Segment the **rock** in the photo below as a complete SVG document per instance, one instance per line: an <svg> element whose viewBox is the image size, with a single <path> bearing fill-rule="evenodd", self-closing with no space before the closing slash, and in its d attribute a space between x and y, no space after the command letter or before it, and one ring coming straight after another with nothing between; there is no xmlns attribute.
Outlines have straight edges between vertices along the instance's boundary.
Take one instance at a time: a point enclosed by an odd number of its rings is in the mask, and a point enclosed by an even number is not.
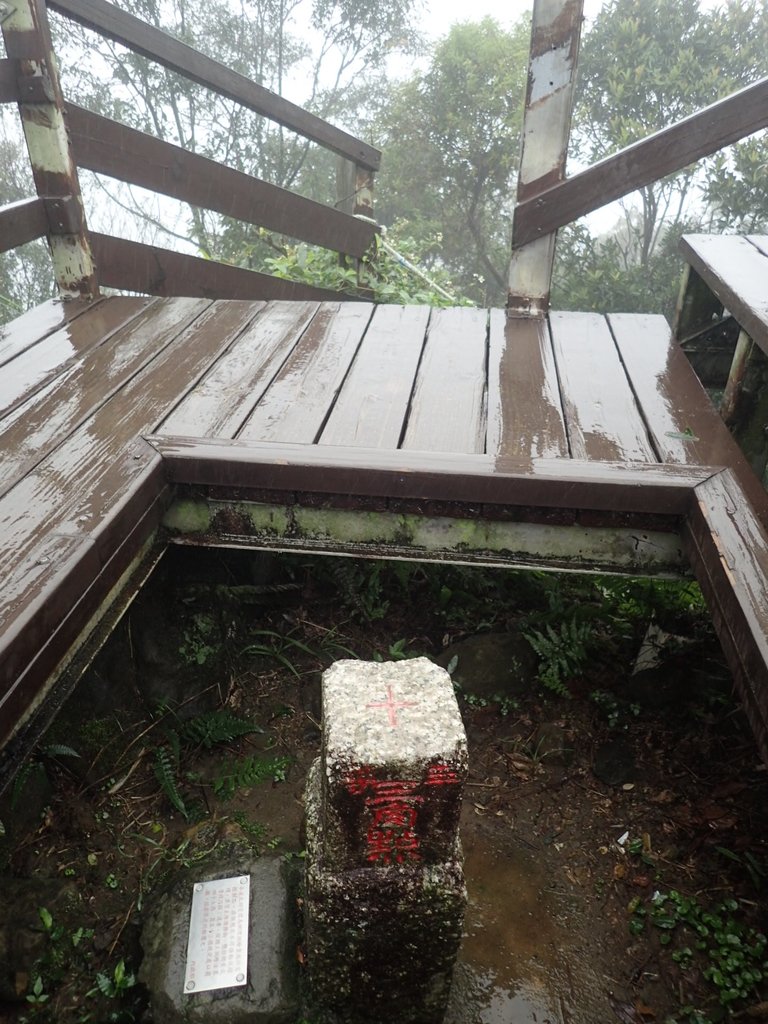
<svg viewBox="0 0 768 1024"><path fill-rule="evenodd" d="M150 912L140 939L145 953L138 977L149 989L153 1024L292 1024L298 1017L298 967L296 958L297 934L293 913L292 883L282 859L264 857L256 860L232 855L225 863L183 872ZM251 880L247 985L188 994L183 991L193 883L249 873Z"/></svg>
<svg viewBox="0 0 768 1024"><path fill-rule="evenodd" d="M542 723L536 729L531 741L531 751L534 758L548 764L566 765L572 761L574 752L571 744L568 739L565 729L553 723Z"/></svg>
<svg viewBox="0 0 768 1024"><path fill-rule="evenodd" d="M0 903L0 1000L23 1001L35 970L35 965L49 952L50 938L41 921L40 908L47 910L55 926L68 919L79 898L75 886L70 882L53 879L3 877L0 881L2 896Z"/></svg>
<svg viewBox="0 0 768 1024"><path fill-rule="evenodd" d="M619 786L634 780L635 772L635 761L634 754L628 743L620 738L615 738L601 745L595 752L592 769L594 774L600 781L612 786Z"/></svg>
<svg viewBox="0 0 768 1024"><path fill-rule="evenodd" d="M535 683L538 671L538 658L528 642L520 632L479 634L450 645L433 660L446 669L456 657L456 664L451 674L453 682L459 685L464 693L487 699L497 696L511 696L527 694Z"/></svg>

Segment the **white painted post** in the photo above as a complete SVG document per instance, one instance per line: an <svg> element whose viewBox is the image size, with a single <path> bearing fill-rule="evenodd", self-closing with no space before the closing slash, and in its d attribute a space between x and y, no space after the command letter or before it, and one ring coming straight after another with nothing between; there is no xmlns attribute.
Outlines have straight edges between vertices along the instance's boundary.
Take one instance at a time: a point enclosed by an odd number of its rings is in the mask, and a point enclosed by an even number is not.
<svg viewBox="0 0 768 1024"><path fill-rule="evenodd" d="M531 198L564 179L571 119L576 70L583 12L583 0L534 0L529 69L517 194L518 202ZM556 232L521 246L515 246L513 226L513 247L510 269L507 311L510 316L545 316L548 310L556 237Z"/></svg>
<svg viewBox="0 0 768 1024"><path fill-rule="evenodd" d="M5 14L0 19L7 55L16 62L19 110L38 194L44 201L49 228L48 235L57 286L63 296L92 298L98 294L94 265L88 241L85 218L76 167L72 157L64 119L64 107L45 8L42 0L0 0Z"/></svg>

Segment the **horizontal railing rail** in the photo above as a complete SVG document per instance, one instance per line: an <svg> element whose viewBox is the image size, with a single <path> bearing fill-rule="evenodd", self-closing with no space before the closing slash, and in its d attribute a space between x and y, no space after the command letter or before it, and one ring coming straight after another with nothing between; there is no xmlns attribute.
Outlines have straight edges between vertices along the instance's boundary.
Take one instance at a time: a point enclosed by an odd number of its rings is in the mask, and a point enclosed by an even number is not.
<svg viewBox="0 0 768 1024"><path fill-rule="evenodd" d="M759 130L768 126L768 77L600 161L589 168L522 201L515 208L513 231L513 246L520 246L535 240L644 186L678 171Z"/></svg>
<svg viewBox="0 0 768 1024"><path fill-rule="evenodd" d="M49 230L44 201L39 198L32 198L23 200L0 207L0 252L6 252L16 247L45 236Z"/></svg>
<svg viewBox="0 0 768 1024"><path fill-rule="evenodd" d="M311 300L338 300L343 297L332 291L278 278L251 270L92 231L90 237L92 253L99 268L99 280L103 286L162 296L183 296L248 300L262 295L274 299Z"/></svg>
<svg viewBox="0 0 768 1024"><path fill-rule="evenodd" d="M53 255L54 272L62 294L97 295L99 285L163 295L201 295L226 298L344 298L334 291L302 285L237 266L87 231L76 170L86 169L223 216L360 260L371 248L378 230L374 222L361 220L354 213L370 213L372 177L382 158L378 150L199 52L174 37L133 17L105 0L54 0L47 6L82 25L263 116L336 154L345 169L342 201L331 207L65 101L60 91L43 0L22 0L2 26L8 58L0 59L0 102L18 102L39 198L0 209L0 253L46 235L53 249L69 245L65 235L78 241L80 279L74 280L67 264ZM53 178L48 170L51 146L56 153L57 171ZM29 129L43 117L45 140ZM67 133L59 128L64 118Z"/></svg>
<svg viewBox="0 0 768 1024"><path fill-rule="evenodd" d="M65 109L74 159L78 167L105 174L122 181L298 239L361 258L375 238L375 226L242 172L223 166L215 161L82 108L68 104Z"/></svg>
<svg viewBox="0 0 768 1024"><path fill-rule="evenodd" d="M48 7L205 87L239 103L281 125L369 170L378 171L381 161L380 151L205 55L163 31L145 23L106 0L49 0Z"/></svg>

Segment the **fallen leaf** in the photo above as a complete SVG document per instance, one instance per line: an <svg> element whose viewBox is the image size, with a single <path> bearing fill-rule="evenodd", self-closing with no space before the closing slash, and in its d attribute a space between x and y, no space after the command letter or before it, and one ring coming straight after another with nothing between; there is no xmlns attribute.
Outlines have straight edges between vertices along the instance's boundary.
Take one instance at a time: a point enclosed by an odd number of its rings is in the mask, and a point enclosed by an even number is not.
<svg viewBox="0 0 768 1024"><path fill-rule="evenodd" d="M643 1019L655 1019L656 1015L654 1010L644 1003L640 998L635 1001L635 1009Z"/></svg>
<svg viewBox="0 0 768 1024"><path fill-rule="evenodd" d="M749 1007L744 1010L745 1015L753 1019L763 1020L768 1019L768 1002L765 1001Z"/></svg>
<svg viewBox="0 0 768 1024"><path fill-rule="evenodd" d="M669 804L675 801L675 795L671 790L665 789L656 794L650 798L652 803L661 804Z"/></svg>
<svg viewBox="0 0 768 1024"><path fill-rule="evenodd" d="M623 1024L644 1024L643 1018L638 1012L633 1004L618 1001L609 991L608 999L612 1009L617 1019Z"/></svg>
<svg viewBox="0 0 768 1024"><path fill-rule="evenodd" d="M618 863L614 866L613 873L614 880L620 880L625 878L627 873L627 869L625 864L621 863Z"/></svg>

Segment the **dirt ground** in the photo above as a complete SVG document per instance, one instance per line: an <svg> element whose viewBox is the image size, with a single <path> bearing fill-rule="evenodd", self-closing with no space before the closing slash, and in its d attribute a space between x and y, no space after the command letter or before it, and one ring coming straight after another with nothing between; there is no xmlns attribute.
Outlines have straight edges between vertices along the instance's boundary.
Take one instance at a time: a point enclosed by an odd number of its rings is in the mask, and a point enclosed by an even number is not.
<svg viewBox="0 0 768 1024"><path fill-rule="evenodd" d="M319 742L320 671L337 658L391 659L427 654L451 670L469 739L470 767L462 829L470 907L448 1024L598 1024L768 1019L763 893L766 882L766 778L695 586L467 568L177 550L169 554L100 654L0 808L0 857L6 908L0 912L0 1021L79 1022L150 1020L138 974L142 913L178 868L195 865L233 841L295 857L301 853L302 787Z"/></svg>

